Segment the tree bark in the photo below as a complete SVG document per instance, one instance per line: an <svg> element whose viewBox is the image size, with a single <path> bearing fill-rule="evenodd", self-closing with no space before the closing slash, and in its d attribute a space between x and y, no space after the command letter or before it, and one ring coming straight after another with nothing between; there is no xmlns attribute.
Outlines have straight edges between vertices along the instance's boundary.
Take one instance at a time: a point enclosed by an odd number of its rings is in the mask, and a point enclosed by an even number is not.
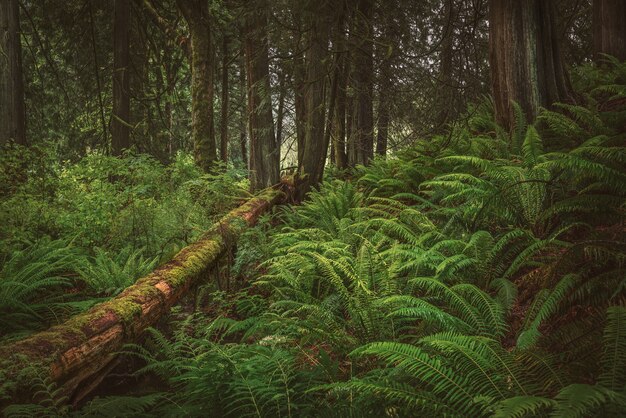
<svg viewBox="0 0 626 418"><path fill-rule="evenodd" d="M229 106L229 80L228 65L229 61L228 50L229 39L226 33L223 37L222 48L222 63L221 108L220 131L220 153L221 161L226 164L228 161L228 128Z"/></svg>
<svg viewBox="0 0 626 418"><path fill-rule="evenodd" d="M32 386L32 377L46 378L48 382L56 384L60 390L57 396L67 396L70 402L76 404L93 390L108 371L125 344L136 340L145 329L157 323L193 284L206 278L211 268L226 249L233 245L238 237L247 227L255 224L259 216L284 199L285 194L273 188L250 200L224 217L203 235L201 239L180 251L173 259L126 289L116 297L71 318L65 323L17 341L8 342L0 346L0 370L6 373L2 376L15 382L7 402L15 403L19 401L32 402L36 394Z"/></svg>
<svg viewBox="0 0 626 418"><path fill-rule="evenodd" d="M335 97L334 104L334 110L331 115L333 119L332 124L332 152L334 155L334 163L338 169L345 169L348 165L348 160L346 150L346 113L347 89L349 65L345 31L347 10L342 9L336 32L334 45L335 51L335 72L336 88L334 92Z"/></svg>
<svg viewBox="0 0 626 418"><path fill-rule="evenodd" d="M626 2L623 0L593 0L593 43L595 59L599 60L603 59L602 54L612 55L621 61L626 61Z"/></svg>
<svg viewBox="0 0 626 418"><path fill-rule="evenodd" d="M304 197L311 187L320 183L322 178L327 149L324 143L325 113L325 90L327 69L325 63L328 53L328 24L317 16L310 18L310 39L309 46L306 56L307 75L306 86L306 123L304 149L298 156L299 176L302 182L299 188L300 198Z"/></svg>
<svg viewBox="0 0 626 418"><path fill-rule="evenodd" d="M304 53L302 51L306 49L305 44L306 39L303 35L302 31L298 29L296 37L293 66L294 102L296 133L297 155L297 160L298 164L303 160L306 140L307 115L306 106L306 62ZM302 10L296 6L293 9L293 17L296 28L304 27L303 22Z"/></svg>
<svg viewBox="0 0 626 418"><path fill-rule="evenodd" d="M346 92L347 88L347 60L345 51L341 51L338 63L339 76L337 88L337 93L333 125L333 150L335 157L335 163L338 169L346 169L348 165L348 159L346 151L346 132L347 96Z"/></svg>
<svg viewBox="0 0 626 418"><path fill-rule="evenodd" d="M540 107L550 107L553 103L566 101L571 99L568 79L560 55L556 32L554 4L552 0L491 0L489 16L490 24L490 62L493 92L497 121L506 128L511 130L515 121L512 102L518 102L530 123L534 120Z"/></svg>
<svg viewBox="0 0 626 418"><path fill-rule="evenodd" d="M248 118L247 105L247 93L245 52L242 48L239 72L239 84L240 82L239 90L241 95L240 102L240 136L239 140L242 159L245 168L249 170L249 163L247 149L247 122Z"/></svg>
<svg viewBox="0 0 626 418"><path fill-rule="evenodd" d="M355 38L356 42L354 54L354 84L356 92L355 112L355 139L357 163L367 165L373 157L373 77L374 73L373 58L373 0L359 0L355 18Z"/></svg>
<svg viewBox="0 0 626 418"><path fill-rule="evenodd" d="M382 84L379 94L377 133L376 154L384 157L387 153L388 143L388 138L390 119L390 112L391 100L389 92L389 87Z"/></svg>
<svg viewBox="0 0 626 418"><path fill-rule="evenodd" d="M269 49L267 31L267 12L269 5L264 1L247 3L248 8L246 12L244 44L247 72L248 102L250 147L250 176L252 190L259 190L277 184L280 179L280 148L276 141L273 122L269 70Z"/></svg>
<svg viewBox="0 0 626 418"><path fill-rule="evenodd" d="M453 103L455 95L454 89L452 85L453 81L453 57L454 35L454 23L456 19L456 9L454 4L454 0L446 0L444 6L444 13L446 21L442 36L442 49L440 53L440 65L438 85L439 85L437 96L436 104L438 108L435 123L435 132L442 132L446 123L456 116Z"/></svg>
<svg viewBox="0 0 626 418"><path fill-rule="evenodd" d="M279 92L277 113L276 118L276 141L278 145L282 144L283 136L284 116L285 100L287 93L287 88L285 79L285 75L282 71L278 76L278 88Z"/></svg>
<svg viewBox="0 0 626 418"><path fill-rule="evenodd" d="M130 0L115 0L114 6L113 43L113 106L111 128L112 139L111 150L113 155L118 156L122 154L123 150L130 148L130 73L129 69L130 59L130 33L131 29L130 18Z"/></svg>
<svg viewBox="0 0 626 418"><path fill-rule="evenodd" d="M378 98L377 127L376 155L386 156L387 152L388 144L389 125L391 120L391 108L393 104L392 95L393 84L392 63L393 58L397 53L395 49L393 21L388 11L383 10L381 19L383 23L382 34L381 38L377 42L378 49L377 54L379 61Z"/></svg>
<svg viewBox="0 0 626 418"><path fill-rule="evenodd" d="M191 66L192 78L191 83L192 105L192 135L194 147L194 158L197 164L206 172L210 172L217 157L215 134L213 101L214 93L214 74L213 52L208 4L206 0L177 0L177 4L183 15L188 25L191 39Z"/></svg>
<svg viewBox="0 0 626 418"><path fill-rule="evenodd" d="M0 0L0 48L1 52L0 57L0 145L10 141L22 145L26 145L26 126L22 61L19 16L19 4L17 0Z"/></svg>

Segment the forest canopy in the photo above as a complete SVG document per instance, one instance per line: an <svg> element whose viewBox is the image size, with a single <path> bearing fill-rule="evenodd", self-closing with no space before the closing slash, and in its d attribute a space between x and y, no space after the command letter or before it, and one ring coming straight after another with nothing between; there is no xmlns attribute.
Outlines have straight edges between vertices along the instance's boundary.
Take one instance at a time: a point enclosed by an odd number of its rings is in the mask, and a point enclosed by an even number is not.
<svg viewBox="0 0 626 418"><path fill-rule="evenodd" d="M3 416L372 416L608 417L626 415L626 0L0 0L0 411Z"/></svg>

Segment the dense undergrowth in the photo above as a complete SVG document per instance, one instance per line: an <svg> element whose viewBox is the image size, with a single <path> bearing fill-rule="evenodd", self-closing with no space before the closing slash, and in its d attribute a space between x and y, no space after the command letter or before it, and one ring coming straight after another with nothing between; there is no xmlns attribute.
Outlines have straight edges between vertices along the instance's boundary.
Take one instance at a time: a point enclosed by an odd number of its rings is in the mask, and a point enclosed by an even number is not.
<svg viewBox="0 0 626 418"><path fill-rule="evenodd" d="M48 146L30 149L16 147L4 150L1 161L0 225L0 338L14 338L29 332L46 327L119 292L172 256L183 246L197 238L213 221L246 194L245 173L228 172L212 176L202 175L189 156L182 154L168 167L145 155L128 155L122 159L93 154L75 163L58 163L56 153Z"/></svg>
<svg viewBox="0 0 626 418"><path fill-rule="evenodd" d="M128 347L128 351L146 361L141 373L161 379L167 391L94 399L75 413L55 402L8 407L7 415L182 416L390 416L502 416L619 416L626 411L626 300L624 217L626 198L626 84L626 66L615 63L609 69L579 68L573 75L579 88L579 105L560 105L553 111L544 111L535 125L527 125L520 111L514 133L506 133L494 123L488 100L470 110L467 119L455 125L450 135L422 141L395 156L356 170L348 181L329 178L302 206L286 208L247 233L239 245L234 271L250 283L234 295L218 294L195 315L174 324L172 336L153 330L148 345ZM106 235L112 230L131 232L111 222L98 236L86 224L70 228L67 216L77 215L72 210L50 224L73 231L74 242L99 243L111 236L111 249L120 250L132 235ZM197 202L174 193L159 203L185 212ZM164 234L146 257L135 256L135 265L148 267L169 235ZM89 267L76 267L81 277L101 269L95 260ZM68 256L57 241L58 254L46 252L62 265ZM84 182L80 196L71 196L76 205L91 194ZM53 394L54 388L39 381L41 392ZM56 277L53 266L48 276L62 283L68 278ZM12 257L4 268L20 269ZM95 286L105 292L122 284ZM78 212L90 217L92 208L86 207ZM69 180L59 175L60 189ZM135 250L126 250L124 257L131 258Z"/></svg>

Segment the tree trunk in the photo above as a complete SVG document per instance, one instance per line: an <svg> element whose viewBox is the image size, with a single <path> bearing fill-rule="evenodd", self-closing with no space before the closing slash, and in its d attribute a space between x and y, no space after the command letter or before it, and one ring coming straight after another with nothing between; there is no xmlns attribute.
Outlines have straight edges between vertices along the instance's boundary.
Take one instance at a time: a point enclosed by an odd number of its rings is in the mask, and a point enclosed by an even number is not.
<svg viewBox="0 0 626 418"><path fill-rule="evenodd" d="M10 141L26 146L24 89L19 19L19 4L17 0L0 0L0 48L1 52L0 57L0 145Z"/></svg>
<svg viewBox="0 0 626 418"><path fill-rule="evenodd" d="M355 139L357 163L367 165L373 157L373 76L374 72L373 59L373 7L372 0L359 0L355 18L355 38L356 42L354 54L354 84L356 92L356 100L354 112L355 116Z"/></svg>
<svg viewBox="0 0 626 418"><path fill-rule="evenodd" d="M336 102L334 114L333 131L333 150L335 157L335 163L338 169L346 169L348 165L348 159L346 151L346 131L347 97L346 93L347 85L347 61L345 51L340 51L341 55L338 62L340 77L338 81Z"/></svg>
<svg viewBox="0 0 626 418"><path fill-rule="evenodd" d="M310 19L310 40L306 58L307 67L306 96L306 124L304 148L298 155L300 159L298 162L300 179L302 183L299 187L300 198L304 197L311 187L320 183L322 179L327 147L324 146L325 110L324 102L326 78L326 67L325 63L328 53L328 24L318 17Z"/></svg>
<svg viewBox="0 0 626 418"><path fill-rule="evenodd" d="M123 150L130 148L130 73L129 69L130 59L130 33L131 29L130 18L131 9L130 6L130 0L115 0L114 7L114 19L113 30L114 34L113 43L113 107L111 127L112 140L111 149L113 155L118 156L122 154Z"/></svg>
<svg viewBox="0 0 626 418"><path fill-rule="evenodd" d="M32 377L45 378L47 382L56 384L59 389L58 397L67 396L69 401L75 404L79 402L95 388L114 364L117 356L125 344L135 341L145 329L156 324L192 285L204 279L225 250L234 244L239 235L258 220L259 216L284 199L284 193L273 188L250 200L221 219L196 242L182 249L174 258L115 297L71 318L64 323L17 341L8 342L0 346L3 376L15 382L10 395L5 401L17 404L16 400L31 402L37 394L33 393Z"/></svg>
<svg viewBox="0 0 626 418"><path fill-rule="evenodd" d="M245 52L242 48L239 72L239 84L240 82L239 90L241 95L240 102L240 138L239 140L242 159L245 169L249 169L249 163L247 149L247 124L248 126L247 97L246 68Z"/></svg>
<svg viewBox="0 0 626 418"><path fill-rule="evenodd" d="M392 67L392 59L397 53L395 50L393 21L388 11L382 10L383 15L381 19L383 22L382 36L377 43L377 55L380 62L379 68L378 91L377 133L376 150L376 154L382 156L387 156L389 126L391 117L393 80Z"/></svg>
<svg viewBox="0 0 626 418"><path fill-rule="evenodd" d="M386 157L388 145L388 136L390 120L390 113L391 99L389 93L389 88L382 85L379 94L377 136L376 153L381 156Z"/></svg>
<svg viewBox="0 0 626 418"><path fill-rule="evenodd" d="M258 190L278 183L280 178L280 149L275 137L273 121L269 72L269 49L267 33L267 10L270 5L265 2L254 2L254 4L248 4L249 9L246 14L244 44L247 72L248 102L250 145L250 174L252 190Z"/></svg>
<svg viewBox="0 0 626 418"><path fill-rule="evenodd" d="M346 112L348 73L349 67L348 54L346 50L346 44L345 23L347 10L343 10L337 29L335 46L336 78L337 82L335 95L336 95L334 108L332 130L334 162L338 169L346 169L348 165L348 160L346 150Z"/></svg>
<svg viewBox="0 0 626 418"><path fill-rule="evenodd" d="M604 59L601 54L608 54L613 56L622 61L626 61L626 2L623 0L593 0L593 43L595 59L598 60Z"/></svg>
<svg viewBox="0 0 626 418"><path fill-rule="evenodd" d="M293 52L292 77L293 85L296 138L297 161L298 165L303 159L306 139L306 128L307 124L306 119L307 115L306 106L306 69L306 60L304 51L309 47L305 44L309 39L304 34L303 28L305 24L304 21L303 9L294 4L292 10L292 14L295 30L293 35L295 39L293 47Z"/></svg>
<svg viewBox="0 0 626 418"><path fill-rule="evenodd" d="M228 62L229 62L228 49L229 39L226 33L223 38L222 49L222 80L221 108L220 131L220 153L221 161L226 164L228 161L228 128L229 106L229 85Z"/></svg>
<svg viewBox="0 0 626 418"><path fill-rule="evenodd" d="M191 39L191 66L192 78L191 83L192 105L192 134L194 149L194 158L197 164L206 172L210 172L214 163L217 159L214 122L214 111L213 107L214 87L213 72L214 74L213 52L208 5L207 0L177 0L177 4L183 15L188 25Z"/></svg>
<svg viewBox="0 0 626 418"><path fill-rule="evenodd" d="M556 102L570 100L569 82L560 55L556 31L553 0L491 0L489 16L490 22L490 61L493 91L497 121L507 129L512 129L514 122L514 114L512 102L518 102L530 123L534 120L540 107L548 107Z"/></svg>
<svg viewBox="0 0 626 418"><path fill-rule="evenodd" d="M278 76L278 87L279 93L278 102L278 106L276 118L276 141L278 145L282 144L283 136L283 131L285 108L285 98L287 94L287 88L285 80L285 75L282 71Z"/></svg>
<svg viewBox="0 0 626 418"><path fill-rule="evenodd" d="M442 49L440 55L440 67L438 84L439 86L436 102L437 108L437 113L435 121L435 132L442 132L446 123L455 117L454 106L455 91L452 85L453 83L453 57L454 35L454 23L456 19L456 10L454 4L454 0L446 0L444 7L444 13L446 21L442 36Z"/></svg>

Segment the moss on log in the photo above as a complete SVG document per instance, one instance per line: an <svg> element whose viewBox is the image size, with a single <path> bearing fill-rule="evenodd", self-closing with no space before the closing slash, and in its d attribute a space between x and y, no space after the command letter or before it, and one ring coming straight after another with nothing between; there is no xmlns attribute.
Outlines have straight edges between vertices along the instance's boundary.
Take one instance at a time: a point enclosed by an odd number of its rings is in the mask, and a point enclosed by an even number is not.
<svg viewBox="0 0 626 418"><path fill-rule="evenodd" d="M201 280L223 252L233 244L237 238L247 227L255 224L260 215L285 198L285 194L278 190L268 189L226 215L196 242L184 248L170 261L139 280L116 297L71 318L64 323L21 340L0 345L0 379L5 379L3 390L12 396L11 402L32 400L32 379L35 375L56 383L71 402L75 402L88 393L87 389L95 387L102 376L111 366L123 345L134 340L147 328L155 324L180 298L193 284Z"/></svg>

